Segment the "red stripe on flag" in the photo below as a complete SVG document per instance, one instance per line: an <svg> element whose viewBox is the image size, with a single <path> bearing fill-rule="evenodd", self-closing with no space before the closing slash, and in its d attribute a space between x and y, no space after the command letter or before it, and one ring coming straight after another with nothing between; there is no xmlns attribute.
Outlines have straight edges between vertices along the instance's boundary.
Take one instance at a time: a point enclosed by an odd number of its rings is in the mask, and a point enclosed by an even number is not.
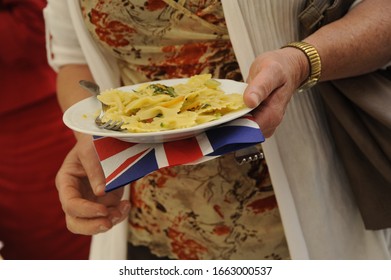
<svg viewBox="0 0 391 280"><path fill-rule="evenodd" d="M164 149L166 154L167 160L170 166L178 165L191 162L197 160L203 156L202 150L200 148L196 137L191 138L170 142L164 143Z"/></svg>
<svg viewBox="0 0 391 280"><path fill-rule="evenodd" d="M94 144L99 156L100 160L104 160L137 144L138 143L133 143L122 141L118 139L107 137L102 137L104 138L99 138L94 140Z"/></svg>
<svg viewBox="0 0 391 280"><path fill-rule="evenodd" d="M145 151L135 155L134 156L129 158L116 168L113 173L112 173L106 177L106 183L108 183L129 167L136 161L141 157L144 156Z"/></svg>

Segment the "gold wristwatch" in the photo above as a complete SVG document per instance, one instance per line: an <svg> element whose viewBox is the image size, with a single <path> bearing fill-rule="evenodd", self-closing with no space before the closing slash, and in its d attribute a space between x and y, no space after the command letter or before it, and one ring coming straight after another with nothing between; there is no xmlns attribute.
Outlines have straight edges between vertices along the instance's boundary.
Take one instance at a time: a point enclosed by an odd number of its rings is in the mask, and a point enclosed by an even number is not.
<svg viewBox="0 0 391 280"><path fill-rule="evenodd" d="M310 44L305 42L292 42L282 47L282 48L291 47L301 50L306 56L309 62L310 68L310 73L308 79L298 88L298 92L300 92L310 88L317 84L321 74L321 60L319 54L315 48Z"/></svg>

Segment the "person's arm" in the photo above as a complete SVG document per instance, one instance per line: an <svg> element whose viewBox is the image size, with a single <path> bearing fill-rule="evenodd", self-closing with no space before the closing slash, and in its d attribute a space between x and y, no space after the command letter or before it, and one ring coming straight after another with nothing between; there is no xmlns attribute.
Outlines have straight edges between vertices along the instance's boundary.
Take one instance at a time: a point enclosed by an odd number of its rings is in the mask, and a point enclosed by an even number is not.
<svg viewBox="0 0 391 280"><path fill-rule="evenodd" d="M56 185L65 215L68 229L75 233L91 235L106 231L121 221L125 219L130 208L128 200L122 200L123 188L118 189L108 193L104 193L105 183L105 177L92 141L92 136L80 133L75 133L77 140L76 144L68 154L56 176ZM50 0L44 11L48 42L47 47L49 64L58 72L57 81L57 93L59 104L64 111L77 102L92 95L78 85L80 79L93 80L74 29L66 1Z"/></svg>
<svg viewBox="0 0 391 280"><path fill-rule="evenodd" d="M104 174L93 145L92 136L75 132L77 143L67 156L64 161L56 177L56 186L59 192L59 197L66 216L67 226L73 233L90 234L90 235L105 231L126 218L129 208L129 202L125 200L121 201L123 190L122 188L106 194L105 191L105 179ZM57 80L58 98L61 108L65 110L77 102L87 97L91 96L87 91L80 87L78 81L82 79L89 80L93 80L91 73L87 65L75 65L71 64L60 67Z"/></svg>
<svg viewBox="0 0 391 280"><path fill-rule="evenodd" d="M321 81L324 81L348 77L355 76L373 71L380 68L391 60L391 1L387 0L365 0L354 8L345 16L339 20L323 27L313 34L303 40L313 45L317 49L322 61L322 68Z"/></svg>
<svg viewBox="0 0 391 280"><path fill-rule="evenodd" d="M81 80L88 80L93 81L92 75L87 65L75 65L71 64L60 67L57 78L57 97L61 108L64 111L74 104L86 98L91 97L91 94L81 87L78 82ZM95 153L85 153L85 156L90 155L83 165L90 170L89 179L91 185L94 190L95 194L100 195L104 194L105 183L104 174L95 154ZM90 149L93 150L92 140L91 136L76 132L74 133L78 141L83 141L85 146L85 151Z"/></svg>
<svg viewBox="0 0 391 280"><path fill-rule="evenodd" d="M304 41L313 45L317 50L321 59L322 68L320 80L324 81L363 74L379 68L391 60L391 18L389 14L391 7L391 0L366 0L359 4L341 19L323 27L302 41ZM282 120L287 106L293 94L309 76L309 63L305 54L299 49L288 47L260 54L251 65L248 81L249 85L244 94L244 100L247 106L254 109L254 116L266 137L270 137Z"/></svg>
<svg viewBox="0 0 391 280"><path fill-rule="evenodd" d="M67 110L71 106L76 103L82 100L91 96L87 91L80 86L78 82L81 80L88 80L93 81L92 75L87 65L68 64L61 67L58 72L57 79L57 94L59 103L63 111Z"/></svg>

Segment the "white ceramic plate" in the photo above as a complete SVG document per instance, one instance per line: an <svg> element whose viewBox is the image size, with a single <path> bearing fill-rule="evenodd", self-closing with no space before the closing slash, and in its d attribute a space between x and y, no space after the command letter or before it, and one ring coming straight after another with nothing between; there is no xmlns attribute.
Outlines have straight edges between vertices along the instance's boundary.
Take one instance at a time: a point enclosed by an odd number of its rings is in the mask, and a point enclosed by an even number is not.
<svg viewBox="0 0 391 280"><path fill-rule="evenodd" d="M94 121L95 117L99 114L101 107L100 102L94 97L90 97L79 102L70 107L63 115L63 120L66 125L73 130L87 134L99 136L112 137L117 138L123 141L139 143L159 143L183 139L195 136L211 128L240 117L250 112L251 108L247 108L224 115L220 119L201 124L193 127L178 129L156 132L136 133L112 131L98 128ZM235 93L243 94L247 84L231 80L217 79L221 83L220 87L226 94ZM170 86L181 83L185 83L188 79L173 79L153 82ZM130 91L139 87L141 85L134 85L122 87L119 89L126 91Z"/></svg>

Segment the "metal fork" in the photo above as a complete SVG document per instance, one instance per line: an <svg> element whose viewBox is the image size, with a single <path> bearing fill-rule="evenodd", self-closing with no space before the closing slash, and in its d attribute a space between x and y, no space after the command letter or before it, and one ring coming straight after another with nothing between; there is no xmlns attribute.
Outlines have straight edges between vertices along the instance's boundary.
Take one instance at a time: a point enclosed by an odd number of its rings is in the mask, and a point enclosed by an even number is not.
<svg viewBox="0 0 391 280"><path fill-rule="evenodd" d="M264 157L264 154L258 150L255 146L251 146L240 150L235 151L234 155L235 157L236 162L240 165L245 164L245 163L254 161L265 158Z"/></svg>
<svg viewBox="0 0 391 280"><path fill-rule="evenodd" d="M117 121L109 120L106 122L101 122L103 121L99 118L98 120L99 115L95 120L95 122L99 128L111 130L116 131L120 131L125 130L120 127L125 123L122 121Z"/></svg>
<svg viewBox="0 0 391 280"><path fill-rule="evenodd" d="M103 122L102 118L105 112L108 107L107 105L101 102L102 108L100 114L95 118L95 122L98 127L104 129L117 131L121 131L124 130L120 127L125 123L123 121L119 121L109 120L107 122ZM88 91L93 95L96 97L100 94L100 90L99 86L95 83L90 81L83 80L79 80L79 85Z"/></svg>

